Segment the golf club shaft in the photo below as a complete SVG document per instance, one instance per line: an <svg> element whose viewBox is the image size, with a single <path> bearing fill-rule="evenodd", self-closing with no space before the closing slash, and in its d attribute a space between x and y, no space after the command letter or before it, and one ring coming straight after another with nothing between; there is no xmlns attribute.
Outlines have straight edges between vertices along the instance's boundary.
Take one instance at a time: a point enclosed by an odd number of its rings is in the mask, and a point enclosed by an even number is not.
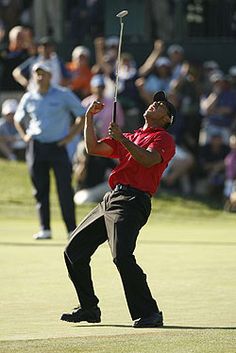
<svg viewBox="0 0 236 353"><path fill-rule="evenodd" d="M115 85L114 100L113 107L112 122L116 122L116 114L117 98L119 79L119 69L120 65L121 47L122 43L123 29L124 25L121 17L120 22L120 33L119 42L117 59L116 68L116 76Z"/></svg>

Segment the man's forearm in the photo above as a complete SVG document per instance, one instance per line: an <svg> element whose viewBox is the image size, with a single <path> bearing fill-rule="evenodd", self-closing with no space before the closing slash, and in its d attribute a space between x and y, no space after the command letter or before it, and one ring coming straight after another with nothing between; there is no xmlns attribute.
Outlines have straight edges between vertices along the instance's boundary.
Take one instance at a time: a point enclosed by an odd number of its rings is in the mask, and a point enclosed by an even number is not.
<svg viewBox="0 0 236 353"><path fill-rule="evenodd" d="M75 123L71 126L70 131L68 135L71 139L76 135L80 133L83 129L84 125L84 117L77 117Z"/></svg>
<svg viewBox="0 0 236 353"><path fill-rule="evenodd" d="M24 129L20 123L18 122L14 122L15 127L22 139L24 140L26 133Z"/></svg>
<svg viewBox="0 0 236 353"><path fill-rule="evenodd" d="M84 133L85 145L87 153L93 154L95 151L95 150L97 143L97 137L95 133L93 119L93 114L91 113L87 113L85 117Z"/></svg>
<svg viewBox="0 0 236 353"><path fill-rule="evenodd" d="M162 159L158 152L156 150L155 152L149 151L135 144L134 143L123 136L120 140L120 143L127 149L135 160L144 166L148 168L162 161Z"/></svg>

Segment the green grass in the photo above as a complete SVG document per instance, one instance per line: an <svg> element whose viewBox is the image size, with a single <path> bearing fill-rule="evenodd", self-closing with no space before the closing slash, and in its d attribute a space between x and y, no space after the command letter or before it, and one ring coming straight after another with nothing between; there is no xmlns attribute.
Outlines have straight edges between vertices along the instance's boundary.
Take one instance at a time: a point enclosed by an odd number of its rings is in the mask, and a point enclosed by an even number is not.
<svg viewBox="0 0 236 353"><path fill-rule="evenodd" d="M26 167L23 163L9 163L0 161L0 284L0 353L18 352L67 353L73 352L108 353L190 353L235 353L236 341L235 337L236 321L235 291L236 287L235 266L236 250L235 215L212 209L204 203L176 198L161 198L153 201L153 211L149 222L142 231L139 238L136 255L138 261L148 275L148 280L153 293L164 313L165 327L161 329L132 329L119 277L112 262L107 243L100 247L92 260L93 276L97 294L100 298L100 306L102 310L102 323L93 325L89 324L67 324L59 320L60 314L76 306L76 296L67 275L63 260L63 250L66 243L66 232L60 217L54 185L52 189L52 201L53 237L52 241L36 242L31 238L38 226L36 214ZM92 206L77 207L78 222L87 212Z"/></svg>

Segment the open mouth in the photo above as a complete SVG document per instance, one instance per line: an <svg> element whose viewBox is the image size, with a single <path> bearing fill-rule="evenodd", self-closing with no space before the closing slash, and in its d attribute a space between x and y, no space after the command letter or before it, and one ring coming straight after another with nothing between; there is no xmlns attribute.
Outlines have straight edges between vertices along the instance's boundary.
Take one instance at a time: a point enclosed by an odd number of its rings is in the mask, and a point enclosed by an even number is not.
<svg viewBox="0 0 236 353"><path fill-rule="evenodd" d="M155 104L156 103L152 104L153 105L149 106L148 111L152 111L150 112L156 111L157 107L158 108Z"/></svg>

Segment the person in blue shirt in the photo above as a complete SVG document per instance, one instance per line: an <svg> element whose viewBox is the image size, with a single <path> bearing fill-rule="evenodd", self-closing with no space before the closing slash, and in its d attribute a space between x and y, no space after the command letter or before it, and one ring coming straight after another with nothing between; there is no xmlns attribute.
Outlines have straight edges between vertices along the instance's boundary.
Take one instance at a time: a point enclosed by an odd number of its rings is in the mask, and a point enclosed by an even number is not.
<svg viewBox="0 0 236 353"><path fill-rule="evenodd" d="M63 218L69 236L76 226L74 203L73 202L73 190L71 184L72 167L66 146L76 134L80 133L83 127L85 110L82 106L80 101L69 89L59 86L54 86L50 84L51 76L51 68L44 63L37 63L32 67L33 78L36 84L36 89L24 94L20 102L14 117L15 125L22 138L27 144L26 153L26 157L33 186L35 191L34 195L36 199L41 228L39 232L34 235L35 239L51 239L49 194L50 186L50 169L53 169L55 176L58 195ZM72 117L76 118L72 123Z"/></svg>
<svg viewBox="0 0 236 353"><path fill-rule="evenodd" d="M14 115L17 109L18 103L16 99L5 99L2 104L2 109L1 111L2 115L0 119L0 157L4 156L3 157L10 161L14 161L18 159L24 159L25 145L18 133L14 125Z"/></svg>

